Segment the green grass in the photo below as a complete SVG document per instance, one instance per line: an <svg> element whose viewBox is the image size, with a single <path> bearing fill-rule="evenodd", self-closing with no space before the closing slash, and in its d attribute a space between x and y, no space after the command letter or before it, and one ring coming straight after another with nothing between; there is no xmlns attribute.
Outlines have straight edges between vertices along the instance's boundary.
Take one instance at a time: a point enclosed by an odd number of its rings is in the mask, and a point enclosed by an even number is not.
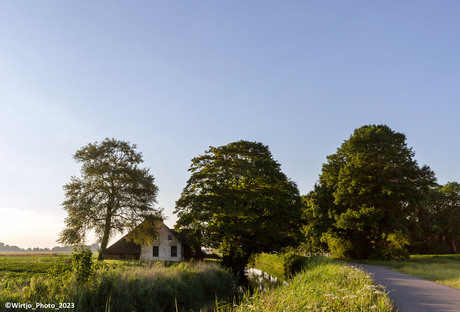
<svg viewBox="0 0 460 312"><path fill-rule="evenodd" d="M307 257L301 256L291 251L291 252L271 254L265 253L261 253L253 256L250 260L248 266L254 268L259 269L281 280L287 280L301 270L301 269L306 263Z"/></svg>
<svg viewBox="0 0 460 312"><path fill-rule="evenodd" d="M4 302L74 302L76 311L104 311L107 305L111 312L122 311L175 311L177 306L179 311L198 311L204 307L212 307L216 300L227 299L232 296L236 282L233 276L216 263L171 263L166 265L162 263L140 263L136 261L104 261L104 265L99 267L91 277L88 282L82 285L77 284L75 275L70 271L63 272L58 270L51 276L47 275L48 270L53 267L59 258L54 256L11 256L0 258L0 311L5 311Z"/></svg>
<svg viewBox="0 0 460 312"><path fill-rule="evenodd" d="M277 278L282 280L286 279L285 274L284 262L284 258L282 254L272 254L262 253L254 256L251 260L249 266L263 271Z"/></svg>
<svg viewBox="0 0 460 312"><path fill-rule="evenodd" d="M238 306L231 308L226 307L221 310L226 311L232 310L238 312L255 311L347 311L351 312L360 311L393 311L394 307L384 289L374 284L371 278L362 271L329 258L321 257L311 257L305 264L304 269L299 273L287 284L276 289L254 295L246 299Z"/></svg>
<svg viewBox="0 0 460 312"><path fill-rule="evenodd" d="M422 278L460 289L460 254L448 255L412 255L407 261L365 261L357 260L357 262L368 264L386 266L391 267L393 270Z"/></svg>
<svg viewBox="0 0 460 312"><path fill-rule="evenodd" d="M30 253L24 253L23 255L16 253L9 255L0 255L0 278L30 278L33 276L43 276L47 274L48 270L54 266L56 262L61 260L61 258L68 260L68 266L70 269L70 264L71 254L40 254L34 255Z"/></svg>

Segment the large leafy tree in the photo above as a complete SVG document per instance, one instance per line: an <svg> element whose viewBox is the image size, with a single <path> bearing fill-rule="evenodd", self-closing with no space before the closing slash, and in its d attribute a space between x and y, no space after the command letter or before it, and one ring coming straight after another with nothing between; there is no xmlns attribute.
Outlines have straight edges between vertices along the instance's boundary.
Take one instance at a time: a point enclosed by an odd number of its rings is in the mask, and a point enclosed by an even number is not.
<svg viewBox="0 0 460 312"><path fill-rule="evenodd" d="M66 198L62 205L69 215L65 220L66 226L60 235L59 242L67 245L82 244L89 230L95 229L100 245L99 261L103 258L110 237L118 233L134 229L137 225L143 224L134 231L136 235L131 238L140 243L145 243L152 240L155 232L153 222L144 222L145 220L152 221L161 217L161 211L154 208L158 189L154 182L154 178L149 172L149 168L140 168L139 164L143 162L141 153L135 151L136 145L126 142L108 138L101 142L91 143L81 148L75 153L74 158L77 162L82 163L81 172L81 177L72 177L70 182L64 186Z"/></svg>
<svg viewBox="0 0 460 312"><path fill-rule="evenodd" d="M305 213L310 222L304 231L317 236L316 247L319 241L327 244L330 250L337 256L347 258L351 257L360 258L374 257L385 258L398 258L406 255L405 245L409 243L411 226L417 221L417 208L423 201L428 188L435 182L434 173L426 166L420 168L414 158L414 151L407 146L405 134L395 132L385 125L367 125L355 130L353 135L338 148L336 153L327 157L327 162L323 166L319 181L313 192L307 196Z"/></svg>
<svg viewBox="0 0 460 312"><path fill-rule="evenodd" d="M440 196L435 206L433 219L435 220L435 231L439 234L441 239L446 240L451 245L452 252L457 253L456 243L460 237L460 184L457 182L449 182L439 188Z"/></svg>
<svg viewBox="0 0 460 312"><path fill-rule="evenodd" d="M202 155L192 159L192 163L189 170L192 174L176 204L176 212L178 216L177 228L187 229L195 233L195 237L205 245L220 248L223 253L224 264L239 272L245 267L250 254L265 251L275 251L285 246L297 244L301 214L301 200L296 184L288 179L280 168L280 164L273 159L268 147L260 143L240 140L220 147L212 147Z"/></svg>

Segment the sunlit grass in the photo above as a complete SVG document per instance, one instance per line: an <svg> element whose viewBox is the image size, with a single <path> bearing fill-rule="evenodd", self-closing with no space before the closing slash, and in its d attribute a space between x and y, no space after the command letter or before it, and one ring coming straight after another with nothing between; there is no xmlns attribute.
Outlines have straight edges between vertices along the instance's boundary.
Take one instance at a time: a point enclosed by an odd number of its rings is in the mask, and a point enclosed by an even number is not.
<svg viewBox="0 0 460 312"><path fill-rule="evenodd" d="M0 311L5 302L71 302L75 304L75 311L103 311L107 307L111 312L122 311L175 311L177 305L179 311L199 311L201 307L210 305L219 298L227 299L233 293L235 282L234 277L216 263L178 263L165 265L161 263L147 263L115 261L108 261L99 267L85 284L78 285L76 278L71 271L63 271L52 276L39 274L25 277L12 277L10 272L0 277Z"/></svg>
<svg viewBox="0 0 460 312"><path fill-rule="evenodd" d="M233 307L233 311L272 311L276 312L299 311L347 311L351 312L360 311L393 311L394 307L384 289L380 286L375 285L369 275L358 269L324 257L314 257L308 263L305 269L294 277L288 284L264 293L259 293L245 299L240 305ZM227 307L225 310L232 310Z"/></svg>
<svg viewBox="0 0 460 312"><path fill-rule="evenodd" d="M396 271L415 276L436 282L452 287L460 289L460 254L454 255L412 255L409 260L396 262L392 261L359 261L362 263L386 266L390 267Z"/></svg>
<svg viewBox="0 0 460 312"><path fill-rule="evenodd" d="M0 277L19 278L30 278L33 276L42 276L46 275L49 269L54 266L55 262L62 258L70 260L72 255L68 254L48 253L15 253L10 255L4 254L0 255Z"/></svg>

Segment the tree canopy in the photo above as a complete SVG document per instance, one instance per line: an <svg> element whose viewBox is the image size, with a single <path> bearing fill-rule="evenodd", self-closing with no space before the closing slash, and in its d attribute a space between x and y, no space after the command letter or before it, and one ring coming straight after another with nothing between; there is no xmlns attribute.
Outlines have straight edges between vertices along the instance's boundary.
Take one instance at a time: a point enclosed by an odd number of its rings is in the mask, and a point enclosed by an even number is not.
<svg viewBox="0 0 460 312"><path fill-rule="evenodd" d="M365 258L369 257L388 258L404 257L407 253L405 247L409 242L410 227L416 217L417 207L423 200L429 186L435 183L434 173L426 165L420 168L414 158L414 151L407 146L405 134L395 132L385 125L368 125L356 129L351 137L338 148L336 153L327 157L327 161L323 166L319 181L312 192L304 198L306 206L305 214L308 224L304 229L307 239L308 248L323 248L325 243L336 256L347 258Z"/></svg>
<svg viewBox="0 0 460 312"><path fill-rule="evenodd" d="M456 253L457 251L456 243L460 238L460 184L457 182L448 182L443 186L439 186L438 190L439 194L435 203L431 208L431 216L433 220L434 232L442 240L446 241L451 245L452 252Z"/></svg>
<svg viewBox="0 0 460 312"><path fill-rule="evenodd" d="M149 168L140 168L139 164L143 162L141 153L135 151L136 145L123 141L108 138L101 142L90 143L75 152L74 159L81 164L81 177L71 177L71 182L64 186L65 194L65 200L62 205L69 215L65 220L66 226L60 235L59 242L68 245L82 244L89 230L94 229L101 246L98 259L102 259L108 243L109 238L117 233L122 233L127 230L131 230L145 220L151 220L161 218L161 210L155 209L156 198L158 190L154 183L154 178L149 172ZM155 229L153 225L147 229L143 225L144 231L138 231L132 239L140 243L148 242L154 239Z"/></svg>
<svg viewBox="0 0 460 312"><path fill-rule="evenodd" d="M242 269L252 253L278 250L282 247L295 244L298 240L301 211L301 200L296 184L288 179L280 168L280 164L273 159L268 147L261 143L240 140L220 147L211 147L204 154L193 159L189 170L192 174L176 204L176 212L178 216L177 228L188 229L195 233L195 237L205 245L220 248L224 256L224 263L237 271Z"/></svg>

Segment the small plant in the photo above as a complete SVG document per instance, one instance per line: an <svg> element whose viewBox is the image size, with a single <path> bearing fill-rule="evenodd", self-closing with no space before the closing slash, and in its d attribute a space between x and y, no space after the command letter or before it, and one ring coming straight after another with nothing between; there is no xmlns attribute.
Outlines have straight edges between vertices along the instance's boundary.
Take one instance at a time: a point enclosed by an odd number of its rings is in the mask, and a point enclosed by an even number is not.
<svg viewBox="0 0 460 312"><path fill-rule="evenodd" d="M94 271L92 260L92 252L90 249L86 249L82 247L77 248L73 248L72 255L72 269L75 274L77 283L79 286L87 282Z"/></svg>
<svg viewBox="0 0 460 312"><path fill-rule="evenodd" d="M59 278L66 275L66 274L70 272L71 268L71 260L67 258L62 255L57 255L58 259L55 261L53 266L48 269L47 274L48 278L55 279Z"/></svg>

